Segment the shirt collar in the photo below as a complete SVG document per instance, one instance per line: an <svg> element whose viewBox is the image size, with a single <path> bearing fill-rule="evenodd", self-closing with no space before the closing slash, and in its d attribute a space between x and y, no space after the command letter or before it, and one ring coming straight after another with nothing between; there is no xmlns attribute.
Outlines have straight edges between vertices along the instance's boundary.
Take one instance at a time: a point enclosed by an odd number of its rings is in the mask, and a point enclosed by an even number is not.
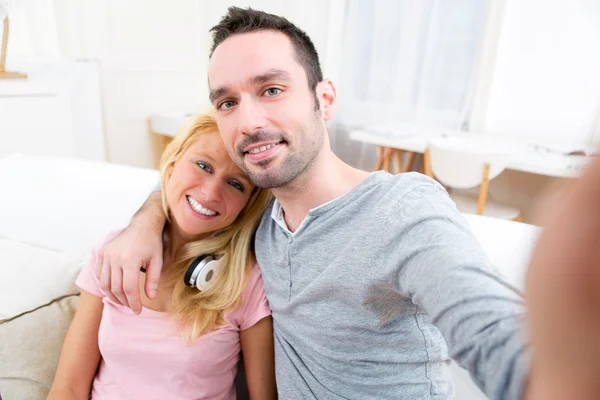
<svg viewBox="0 0 600 400"><path fill-rule="evenodd" d="M278 225L284 229L284 230L289 231L289 230L286 223L284 219L284 214L283 209L277 199L276 198L274 202L272 208L271 217Z"/></svg>
<svg viewBox="0 0 600 400"><path fill-rule="evenodd" d="M284 218L284 211L277 199L275 199L272 209L271 214L271 218L282 228L286 231L290 232ZM342 197L337 198L332 200L328 202L309 210L309 215L314 212L328 205L341 198ZM308 217L308 215L305 219L294 233L299 231L302 226Z"/></svg>

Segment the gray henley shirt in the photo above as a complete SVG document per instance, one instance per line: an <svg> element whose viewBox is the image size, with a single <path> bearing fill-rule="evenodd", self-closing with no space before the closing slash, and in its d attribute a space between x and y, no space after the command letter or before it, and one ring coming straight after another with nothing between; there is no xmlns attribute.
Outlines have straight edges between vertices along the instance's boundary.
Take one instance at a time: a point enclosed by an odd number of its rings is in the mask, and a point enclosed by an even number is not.
<svg viewBox="0 0 600 400"><path fill-rule="evenodd" d="M276 201L265 214L256 235L256 252L274 322L277 387L281 399L451 399L454 391L448 368L450 357L469 370L477 385L492 399L521 399L529 368L529 353L527 340L522 333L525 311L522 295L494 272L481 246L442 186L427 177L416 173L393 175L376 171L348 194L312 210L293 234L288 230L283 219L283 212Z"/></svg>

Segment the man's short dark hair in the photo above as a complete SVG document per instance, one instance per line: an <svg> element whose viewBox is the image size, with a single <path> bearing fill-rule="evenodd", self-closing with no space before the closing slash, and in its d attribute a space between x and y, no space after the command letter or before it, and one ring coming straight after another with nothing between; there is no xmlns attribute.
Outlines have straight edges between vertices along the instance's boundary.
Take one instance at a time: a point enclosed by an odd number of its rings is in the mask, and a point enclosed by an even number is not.
<svg viewBox="0 0 600 400"><path fill-rule="evenodd" d="M322 72L319 61L318 54L311 40L305 32L283 17L249 8L245 9L233 6L228 9L228 13L210 30L213 34L213 43L210 52L210 58L215 49L224 41L233 35L261 31L276 31L285 34L291 41L295 49L297 61L302 65L306 72L309 86L314 91L316 88L317 84L323 80Z"/></svg>

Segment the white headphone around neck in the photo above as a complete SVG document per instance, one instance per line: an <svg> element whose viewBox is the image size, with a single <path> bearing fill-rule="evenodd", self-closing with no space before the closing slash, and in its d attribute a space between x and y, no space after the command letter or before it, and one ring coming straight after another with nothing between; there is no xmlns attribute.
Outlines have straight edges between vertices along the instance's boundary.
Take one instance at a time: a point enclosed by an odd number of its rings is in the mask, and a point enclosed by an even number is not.
<svg viewBox="0 0 600 400"><path fill-rule="evenodd" d="M190 265L184 277L185 284L190 287L195 287L202 291L207 290L213 280L219 272L222 266L223 256L207 255L201 255L194 260Z"/></svg>

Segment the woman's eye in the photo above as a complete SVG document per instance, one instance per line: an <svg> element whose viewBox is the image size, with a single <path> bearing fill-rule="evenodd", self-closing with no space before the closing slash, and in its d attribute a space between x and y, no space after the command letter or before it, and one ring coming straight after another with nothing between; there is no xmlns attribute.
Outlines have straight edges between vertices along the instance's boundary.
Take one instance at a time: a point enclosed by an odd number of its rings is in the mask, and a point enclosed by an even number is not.
<svg viewBox="0 0 600 400"><path fill-rule="evenodd" d="M208 164L205 163L200 161L201 162L196 162L197 166L209 173L211 173L212 169L211 168Z"/></svg>
<svg viewBox="0 0 600 400"><path fill-rule="evenodd" d="M270 97L278 95L281 91L281 89L277 88L270 88L266 90L264 92L266 96Z"/></svg>
<svg viewBox="0 0 600 400"><path fill-rule="evenodd" d="M244 186L240 183L236 181L230 181L229 184L235 188L242 192L244 192Z"/></svg>
<svg viewBox="0 0 600 400"><path fill-rule="evenodd" d="M218 109L223 110L227 110L231 108L235 105L235 102L233 101L228 100L223 102L218 105Z"/></svg>

